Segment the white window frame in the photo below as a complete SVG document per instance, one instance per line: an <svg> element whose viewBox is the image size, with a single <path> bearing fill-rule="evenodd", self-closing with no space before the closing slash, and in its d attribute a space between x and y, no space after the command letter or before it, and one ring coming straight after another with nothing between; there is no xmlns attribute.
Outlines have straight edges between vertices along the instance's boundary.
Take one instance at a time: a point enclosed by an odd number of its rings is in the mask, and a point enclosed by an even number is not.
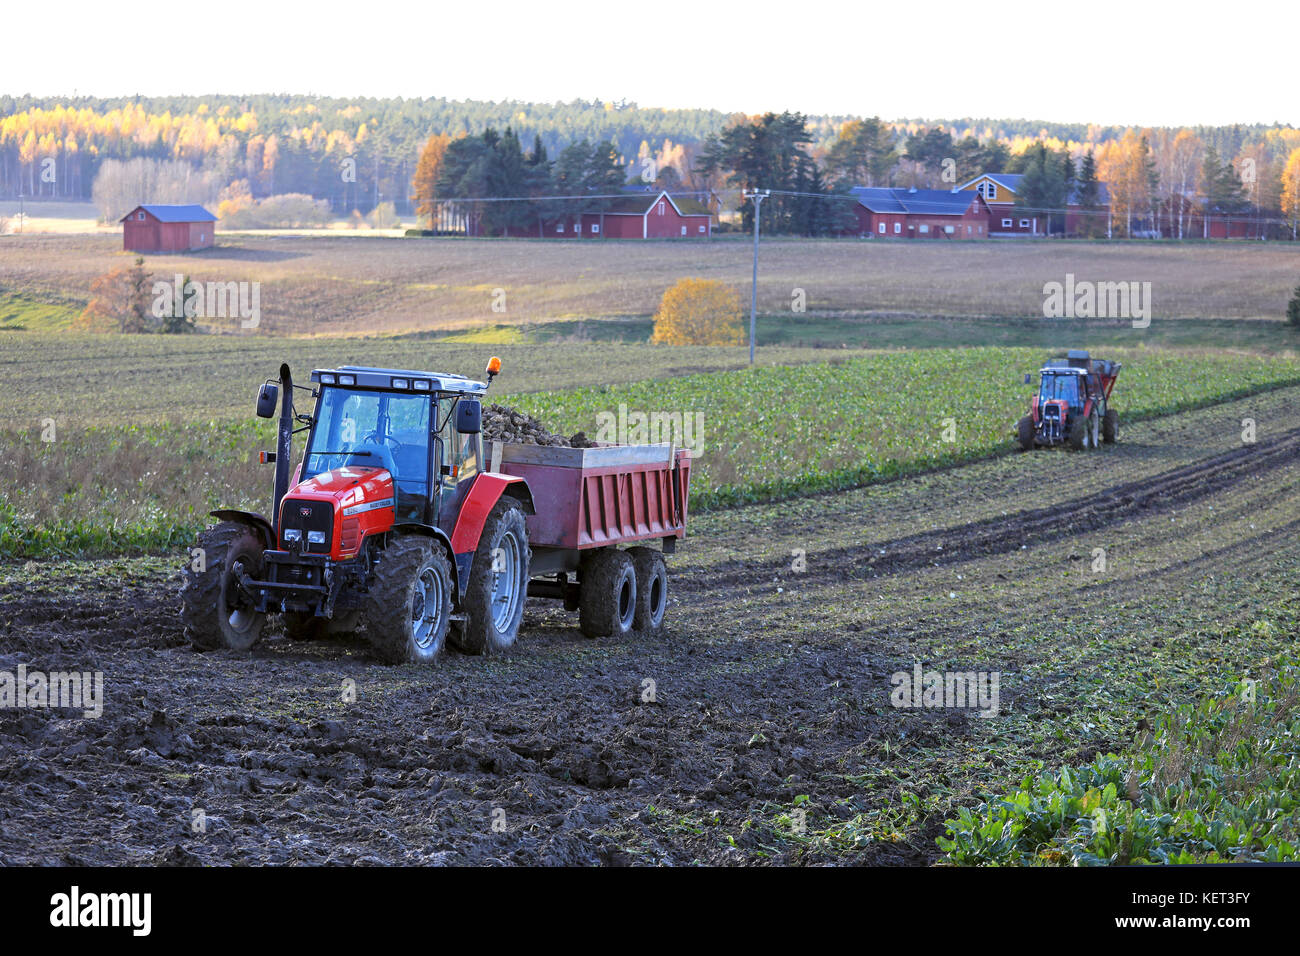
<svg viewBox="0 0 1300 956"><path fill-rule="evenodd" d="M886 223L880 222L878 225L878 232L881 234L885 234L887 230Z"/></svg>
<svg viewBox="0 0 1300 956"><path fill-rule="evenodd" d="M559 222L561 223L557 223L556 230L555 230L557 234L564 234L565 230L563 222Z"/></svg>
<svg viewBox="0 0 1300 956"><path fill-rule="evenodd" d="M919 228L920 233L924 234L928 234L930 230L929 224L921 224Z"/></svg>
<svg viewBox="0 0 1300 956"><path fill-rule="evenodd" d="M956 233L956 227L952 225L945 225L944 228L945 233L950 235Z"/></svg>
<svg viewBox="0 0 1300 956"><path fill-rule="evenodd" d="M698 232L702 234L706 233L706 226L701 224L698 228Z"/></svg>
<svg viewBox="0 0 1300 956"><path fill-rule="evenodd" d="M600 230L600 225L594 222L591 226L591 234L599 234Z"/></svg>
<svg viewBox="0 0 1300 956"><path fill-rule="evenodd" d="M1019 223L1019 228L1029 228L1031 223L1029 219L1021 219Z"/></svg>
<svg viewBox="0 0 1300 956"><path fill-rule="evenodd" d="M894 224L894 234L901 234L901 223L896 221L895 220Z"/></svg>
<svg viewBox="0 0 1300 956"><path fill-rule="evenodd" d="M137 215L137 221L144 221L146 217L145 211L140 211Z"/></svg>
<svg viewBox="0 0 1300 956"><path fill-rule="evenodd" d="M657 205L657 215L662 216L665 214L665 203L661 201Z"/></svg>
<svg viewBox="0 0 1300 956"><path fill-rule="evenodd" d="M1011 228L1015 225L1013 219L1007 218L1002 218L1002 227L1007 228Z"/></svg>

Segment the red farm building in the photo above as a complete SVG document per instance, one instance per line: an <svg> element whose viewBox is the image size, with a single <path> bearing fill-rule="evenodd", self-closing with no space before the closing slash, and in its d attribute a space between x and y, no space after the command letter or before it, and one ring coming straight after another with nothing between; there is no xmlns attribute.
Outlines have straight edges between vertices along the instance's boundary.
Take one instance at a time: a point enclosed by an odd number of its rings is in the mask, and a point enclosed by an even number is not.
<svg viewBox="0 0 1300 956"><path fill-rule="evenodd" d="M136 207L121 220L124 227L123 248L128 251L156 253L176 253L208 248L214 246L214 229L216 217L199 205L144 204Z"/></svg>
<svg viewBox="0 0 1300 956"><path fill-rule="evenodd" d="M674 197L665 191L637 192L609 200L602 200L600 211L591 211L538 220L535 225L513 227L506 230L504 235L521 238L592 239L603 238L620 239L675 238L701 239L710 237L712 220L709 209L697 198L680 195ZM466 236L484 236L480 219L464 214L461 220ZM452 216L454 222L457 214L453 209Z"/></svg>
<svg viewBox="0 0 1300 956"><path fill-rule="evenodd" d="M874 187L856 187L850 191L857 200L854 210L858 219L857 234L861 237L953 240L958 239L985 239L989 233L989 206L975 191L909 189Z"/></svg>

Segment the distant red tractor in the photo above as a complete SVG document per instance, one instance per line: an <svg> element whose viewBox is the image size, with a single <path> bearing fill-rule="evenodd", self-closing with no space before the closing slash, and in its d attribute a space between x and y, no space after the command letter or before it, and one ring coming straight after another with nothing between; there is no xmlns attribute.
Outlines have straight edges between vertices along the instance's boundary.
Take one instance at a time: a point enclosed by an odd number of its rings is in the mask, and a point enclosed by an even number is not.
<svg viewBox="0 0 1300 956"><path fill-rule="evenodd" d="M491 443L485 450L481 432L481 398L501 364L493 357L485 383L452 374L352 366L312 371L310 388L294 385L287 365L258 392L257 415L271 419L280 402L278 448L263 458L276 464L271 516L229 509L211 512L220 522L204 531L184 576L181 616L188 639L197 649L249 649L259 638L268 615L278 614L291 639L307 639L330 632L363 631L378 657L389 662L431 662L449 639L468 653L505 652L515 644L527 596L558 599L580 614L581 632L592 637L659 632L668 602L664 556L685 533L691 454L668 445L606 445L587 449ZM291 435L307 431L306 452L294 468ZM295 389L315 400L311 415L294 410Z"/></svg>
<svg viewBox="0 0 1300 956"><path fill-rule="evenodd" d="M1121 367L1120 363L1092 358L1087 351L1071 350L1063 357L1049 360L1040 370L1040 387L1032 400L1031 411L1017 423L1019 445L1027 451L1039 446L1055 446L1067 443L1074 450L1099 447L1101 443L1115 443L1118 438L1118 413L1109 406L1111 392ZM1033 380L1026 374L1026 384Z"/></svg>

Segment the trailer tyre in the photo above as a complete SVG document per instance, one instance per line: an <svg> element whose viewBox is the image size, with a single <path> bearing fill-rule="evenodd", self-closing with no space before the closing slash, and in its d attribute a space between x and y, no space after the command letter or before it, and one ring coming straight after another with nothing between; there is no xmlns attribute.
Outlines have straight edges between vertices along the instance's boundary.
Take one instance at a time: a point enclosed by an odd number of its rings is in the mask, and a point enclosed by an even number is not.
<svg viewBox="0 0 1300 956"><path fill-rule="evenodd" d="M1029 451L1033 450L1035 442L1035 427L1033 417L1028 415L1021 418L1018 424L1018 438L1020 446L1024 451Z"/></svg>
<svg viewBox="0 0 1300 956"><path fill-rule="evenodd" d="M264 548L260 537L248 526L233 522L221 522L199 534L194 558L183 570L181 617L185 636L196 650L248 650L260 638L266 615L255 610L248 599L238 588L238 578L241 571L255 578L260 577L264 562Z"/></svg>
<svg viewBox="0 0 1300 956"><path fill-rule="evenodd" d="M636 581L636 600L633 626L637 631L649 636L657 636L661 633L667 604L668 580L666 564L660 551L646 547L635 547L628 550L634 566Z"/></svg>
<svg viewBox="0 0 1300 956"><path fill-rule="evenodd" d="M520 503L512 497L503 496L488 515L472 563L465 589L464 606L467 619L454 625L451 632L452 642L463 651L473 654L508 652L516 642L526 601L531 553L528 544L525 516Z"/></svg>
<svg viewBox="0 0 1300 956"><path fill-rule="evenodd" d="M633 629L637 606L637 576L632 557L628 553L612 547L597 549L588 559L582 573L580 600L580 630L586 637L623 637Z"/></svg>
<svg viewBox="0 0 1300 956"><path fill-rule="evenodd" d="M367 637L376 656L388 663L433 663L444 649L451 613L452 576L450 563L443 549L423 536L398 536L383 552L367 594L365 612Z"/></svg>
<svg viewBox="0 0 1300 956"><path fill-rule="evenodd" d="M1112 444L1117 442L1119 433L1119 423L1117 411L1113 409L1108 409L1105 414L1103 421L1102 433L1104 442L1108 444Z"/></svg>

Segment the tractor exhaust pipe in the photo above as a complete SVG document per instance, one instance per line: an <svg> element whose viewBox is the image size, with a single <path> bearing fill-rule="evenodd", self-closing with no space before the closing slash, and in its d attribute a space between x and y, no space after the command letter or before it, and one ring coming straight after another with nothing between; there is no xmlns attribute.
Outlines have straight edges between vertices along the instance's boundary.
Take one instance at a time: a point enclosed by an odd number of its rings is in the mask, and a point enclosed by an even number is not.
<svg viewBox="0 0 1300 956"><path fill-rule="evenodd" d="M287 493L290 478L291 460L291 443L293 427L293 386L289 366L285 363L280 366L280 386L281 406L276 450L272 522L275 527L279 528L281 502Z"/></svg>

